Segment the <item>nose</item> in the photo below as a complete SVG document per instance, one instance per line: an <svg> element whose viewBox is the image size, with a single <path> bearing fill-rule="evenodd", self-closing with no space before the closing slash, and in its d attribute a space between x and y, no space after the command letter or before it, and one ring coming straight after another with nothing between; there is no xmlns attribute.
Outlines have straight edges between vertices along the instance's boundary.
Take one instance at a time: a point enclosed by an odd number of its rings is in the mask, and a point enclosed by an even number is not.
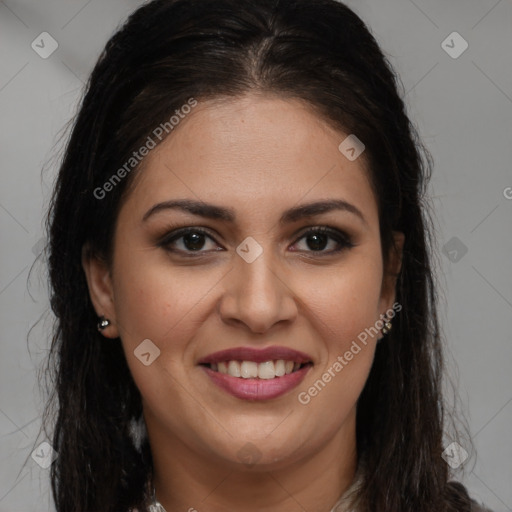
<svg viewBox="0 0 512 512"><path fill-rule="evenodd" d="M262 334L270 330L275 324L291 322L297 317L297 303L290 279L272 257L271 250L265 250L257 259L250 263L237 255L233 270L228 274L224 292L219 304L219 313L222 319L226 324L238 326L243 323L251 332Z"/></svg>

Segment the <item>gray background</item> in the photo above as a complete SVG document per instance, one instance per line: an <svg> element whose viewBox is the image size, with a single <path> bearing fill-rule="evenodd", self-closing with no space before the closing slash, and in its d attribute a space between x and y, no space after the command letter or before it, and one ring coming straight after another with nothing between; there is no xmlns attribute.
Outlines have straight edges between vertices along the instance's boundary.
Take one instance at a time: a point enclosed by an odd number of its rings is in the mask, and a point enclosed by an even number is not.
<svg viewBox="0 0 512 512"><path fill-rule="evenodd" d="M457 440L471 455L453 475L466 484L474 497L496 511L512 511L512 427L512 337L508 322L512 316L512 136L512 2L508 0L354 0L347 2L369 26L403 81L409 111L436 163L430 188L437 224L441 320L449 348L451 375L460 393L462 410L467 418L475 451L461 438L448 437L446 444ZM48 482L49 470L41 468L31 457L33 447L46 439L38 437L42 404L35 371L48 349L50 319L43 264L36 264L29 280L29 270L42 246L42 219L62 148L61 131L74 113L85 80L108 37L140 2L129 0L0 0L0 137L1 145L0 232L0 312L1 317L0 398L0 512L53 511ZM60 46L48 59L42 59L30 46L42 32L49 32ZM441 44L455 30L470 44L466 52L452 59ZM448 39L445 44L459 51L460 41ZM40 319L26 343L28 328Z"/></svg>

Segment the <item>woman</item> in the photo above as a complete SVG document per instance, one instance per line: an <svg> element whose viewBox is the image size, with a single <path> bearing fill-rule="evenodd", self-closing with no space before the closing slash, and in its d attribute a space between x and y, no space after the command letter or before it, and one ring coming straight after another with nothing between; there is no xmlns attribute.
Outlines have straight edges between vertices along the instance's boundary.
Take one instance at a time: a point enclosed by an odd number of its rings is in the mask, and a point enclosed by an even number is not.
<svg viewBox="0 0 512 512"><path fill-rule="evenodd" d="M442 355L429 250L430 230L423 204L429 169L421 159L421 146L398 93L395 74L363 22L349 9L336 1L155 0L138 9L108 43L91 76L65 155L48 215L52 308L57 318L49 363L55 370L58 413L52 445L59 455L51 468L52 488L58 511L198 510L361 511L481 511L462 485L451 481L443 454Z"/></svg>

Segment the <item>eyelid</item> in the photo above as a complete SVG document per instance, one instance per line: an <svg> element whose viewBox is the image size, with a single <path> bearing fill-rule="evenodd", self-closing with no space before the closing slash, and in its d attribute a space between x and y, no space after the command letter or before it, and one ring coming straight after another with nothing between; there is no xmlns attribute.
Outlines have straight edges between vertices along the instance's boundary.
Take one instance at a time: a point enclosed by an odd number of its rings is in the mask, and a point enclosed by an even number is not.
<svg viewBox="0 0 512 512"><path fill-rule="evenodd" d="M157 244L165 244L186 234L190 232L197 232L206 235L211 238L217 243L216 239L214 234L207 228L196 226L186 226L180 227L168 226L163 235L158 237L157 238Z"/></svg>
<svg viewBox="0 0 512 512"><path fill-rule="evenodd" d="M333 226L329 224L319 224L317 225L312 225L301 229L296 236L300 239L302 237L310 232L321 232L326 234L330 234L331 236L343 238L347 242L352 242L352 236L344 230L338 227Z"/></svg>

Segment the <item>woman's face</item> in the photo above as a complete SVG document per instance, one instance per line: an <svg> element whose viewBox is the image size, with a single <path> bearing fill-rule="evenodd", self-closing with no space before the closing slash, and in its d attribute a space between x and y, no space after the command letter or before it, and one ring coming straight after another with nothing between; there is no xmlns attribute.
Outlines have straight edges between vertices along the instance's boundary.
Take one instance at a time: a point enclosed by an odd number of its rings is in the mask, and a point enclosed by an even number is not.
<svg viewBox="0 0 512 512"><path fill-rule="evenodd" d="M131 373L142 395L150 441L191 457L195 455L229 465L256 462L267 469L293 463L326 447L354 448L355 408L372 364L378 334L367 334L393 305L395 280L384 278L377 206L365 169L364 154L352 161L338 147L347 135L334 130L298 101L249 95L223 102L200 102L174 129L172 134L145 157L143 170L136 171L135 186L120 211L116 228L112 274L96 260L84 264L95 309L113 322L103 333L109 338L120 336ZM166 202L187 201L194 208L165 207ZM342 207L310 208L315 203L336 201ZM190 234L176 233L181 228L191 228ZM326 226L328 233L314 231Z"/></svg>

